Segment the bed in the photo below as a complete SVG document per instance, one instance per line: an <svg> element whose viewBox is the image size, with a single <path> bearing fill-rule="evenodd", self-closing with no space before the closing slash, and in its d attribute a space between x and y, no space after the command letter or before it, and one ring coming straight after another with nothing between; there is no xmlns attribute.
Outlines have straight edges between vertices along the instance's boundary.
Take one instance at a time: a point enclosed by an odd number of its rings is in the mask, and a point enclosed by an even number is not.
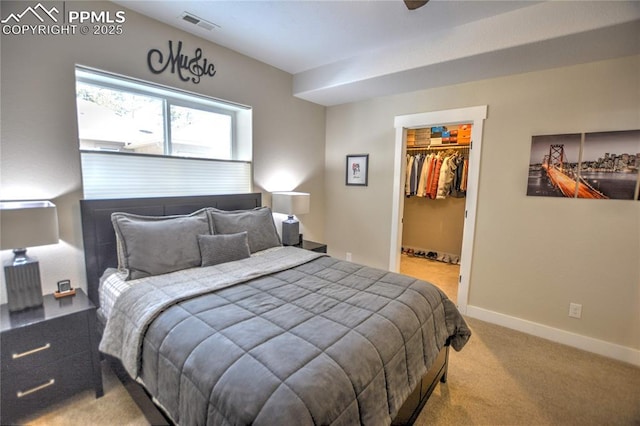
<svg viewBox="0 0 640 426"><path fill-rule="evenodd" d="M269 208L262 207L261 193L206 196L99 200L80 200L89 298L99 307L100 349L152 424L413 424L437 383L446 381L449 347L460 350L472 334L452 302L442 292L430 284L398 274L371 268L294 247L281 247ZM113 285L119 289L114 296L105 296L105 288Z"/></svg>

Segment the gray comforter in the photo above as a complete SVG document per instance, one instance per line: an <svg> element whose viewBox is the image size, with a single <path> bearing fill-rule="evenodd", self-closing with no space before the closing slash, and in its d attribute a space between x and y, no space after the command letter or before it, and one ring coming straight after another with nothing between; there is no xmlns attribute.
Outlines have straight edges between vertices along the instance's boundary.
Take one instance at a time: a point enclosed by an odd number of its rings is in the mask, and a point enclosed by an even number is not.
<svg viewBox="0 0 640 426"><path fill-rule="evenodd" d="M114 315L108 320L100 349L119 358L131 375L141 380L176 423L205 425L248 424L264 425L345 424L388 425L448 339L454 349L461 350L471 333L453 303L437 287L409 277L338 260L308 251L286 247L252 258L208 268L200 268L144 279L122 295L114 306Z"/></svg>

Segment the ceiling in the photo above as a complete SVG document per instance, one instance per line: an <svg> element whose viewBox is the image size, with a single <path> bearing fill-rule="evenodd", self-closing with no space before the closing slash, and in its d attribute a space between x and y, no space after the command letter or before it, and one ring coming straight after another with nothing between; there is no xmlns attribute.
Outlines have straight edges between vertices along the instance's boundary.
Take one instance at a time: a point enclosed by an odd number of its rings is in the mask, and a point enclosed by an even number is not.
<svg viewBox="0 0 640 426"><path fill-rule="evenodd" d="M588 1L431 0L423 7L410 12L401 0L337 0L135 1L121 0L116 3L292 74L294 96L324 105L333 105L397 93L630 55L640 53L640 1L622 1L618 0ZM204 21L199 25L189 23L182 18L186 12Z"/></svg>

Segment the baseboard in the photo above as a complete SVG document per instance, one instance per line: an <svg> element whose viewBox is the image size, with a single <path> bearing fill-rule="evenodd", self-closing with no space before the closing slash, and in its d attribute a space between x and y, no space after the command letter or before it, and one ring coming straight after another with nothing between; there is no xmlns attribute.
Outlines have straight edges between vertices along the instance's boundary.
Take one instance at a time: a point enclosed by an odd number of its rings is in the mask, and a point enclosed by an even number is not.
<svg viewBox="0 0 640 426"><path fill-rule="evenodd" d="M611 358L638 366L640 366L640 350L635 349L574 333L515 317L488 310L467 304L466 311L467 316L522 332L556 342Z"/></svg>

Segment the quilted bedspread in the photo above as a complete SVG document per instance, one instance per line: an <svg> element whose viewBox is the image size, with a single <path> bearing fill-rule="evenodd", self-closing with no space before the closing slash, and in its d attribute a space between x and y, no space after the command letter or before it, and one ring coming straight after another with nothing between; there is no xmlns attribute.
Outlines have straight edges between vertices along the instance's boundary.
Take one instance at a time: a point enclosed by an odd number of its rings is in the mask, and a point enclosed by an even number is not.
<svg viewBox="0 0 640 426"><path fill-rule="evenodd" d="M176 423L187 425L313 425L389 424L407 397L434 361L448 339L454 349L461 350L471 334L455 306L440 290L428 283L402 275L339 260L300 249L285 247L264 255L226 264L220 268L233 272L225 282L219 267L200 268L145 279L119 298L105 329L101 350L121 358L129 373L140 380ZM177 290L186 288L189 298Z"/></svg>

